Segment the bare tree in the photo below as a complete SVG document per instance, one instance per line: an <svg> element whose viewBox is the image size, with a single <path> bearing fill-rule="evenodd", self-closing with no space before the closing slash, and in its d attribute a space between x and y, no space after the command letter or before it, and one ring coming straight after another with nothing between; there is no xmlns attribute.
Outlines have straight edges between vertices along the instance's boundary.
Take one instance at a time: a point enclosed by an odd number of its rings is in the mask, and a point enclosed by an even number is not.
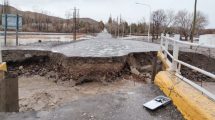
<svg viewBox="0 0 215 120"><path fill-rule="evenodd" d="M4 1L3 5L4 3L3 8L3 13L8 14L11 12L9 2L8 0L4 0Z"/></svg>
<svg viewBox="0 0 215 120"><path fill-rule="evenodd" d="M166 17L166 18L164 22L163 28L163 32L166 36L166 34L168 31L167 30L171 27L172 27L175 20L175 11L171 10L167 10L165 11Z"/></svg>
<svg viewBox="0 0 215 120"><path fill-rule="evenodd" d="M72 30L71 26L70 28L71 20L71 19L73 15L71 11L69 10L65 12L66 22L66 24L65 28L66 26L66 31L69 32L73 31Z"/></svg>
<svg viewBox="0 0 215 120"><path fill-rule="evenodd" d="M202 31L201 30L205 28L206 25L207 27L208 23L208 19L205 14L199 11L198 11L196 15L196 22L195 29L196 27L194 34L200 34L198 33Z"/></svg>
<svg viewBox="0 0 215 120"><path fill-rule="evenodd" d="M177 28L179 33L185 37L185 41L186 39L187 41L189 36L192 37L192 35L190 34L196 35L194 34L198 34L200 30L204 29L204 27L208 24L208 20L206 16L202 12L198 11L196 15L195 31L196 32L192 33L193 20L192 17L193 19L193 14L192 14L185 10L183 10L178 12L175 18L175 24ZM191 39L193 38L191 38L189 38Z"/></svg>
<svg viewBox="0 0 215 120"><path fill-rule="evenodd" d="M185 40L188 40L188 36L189 38L192 22L192 14L191 14L186 10L182 10L178 12L175 18L175 24L177 28L179 33L185 37Z"/></svg>
<svg viewBox="0 0 215 120"><path fill-rule="evenodd" d="M160 9L158 10L157 10L152 13L153 27L154 30L152 31L154 31L156 35L156 39L158 39L158 37L161 33L162 30L161 29L164 24L165 23L167 18L164 10Z"/></svg>

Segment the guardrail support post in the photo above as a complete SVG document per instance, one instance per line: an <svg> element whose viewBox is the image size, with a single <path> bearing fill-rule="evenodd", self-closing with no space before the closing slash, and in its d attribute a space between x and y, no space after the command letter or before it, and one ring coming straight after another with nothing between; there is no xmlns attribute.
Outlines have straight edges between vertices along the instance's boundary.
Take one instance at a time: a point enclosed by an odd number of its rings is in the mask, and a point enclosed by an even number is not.
<svg viewBox="0 0 215 120"><path fill-rule="evenodd" d="M163 32L161 35L161 43L160 41L161 48L161 52L162 50L163 42L164 36Z"/></svg>
<svg viewBox="0 0 215 120"><path fill-rule="evenodd" d="M0 112L17 112L19 111L19 107L18 90L18 79L17 77L4 72L5 71L0 71Z"/></svg>
<svg viewBox="0 0 215 120"><path fill-rule="evenodd" d="M167 40L165 40L165 48L168 52L169 41ZM168 55L165 51L165 58L167 58L167 54ZM167 37L169 37L169 34L167 34Z"/></svg>
<svg viewBox="0 0 215 120"><path fill-rule="evenodd" d="M174 59L178 60L179 52L179 47L177 43L175 42L174 41L173 48L173 55ZM178 69L178 65L177 67L178 63L177 62L173 60L172 62L172 66L171 66L173 71L178 72L179 72Z"/></svg>

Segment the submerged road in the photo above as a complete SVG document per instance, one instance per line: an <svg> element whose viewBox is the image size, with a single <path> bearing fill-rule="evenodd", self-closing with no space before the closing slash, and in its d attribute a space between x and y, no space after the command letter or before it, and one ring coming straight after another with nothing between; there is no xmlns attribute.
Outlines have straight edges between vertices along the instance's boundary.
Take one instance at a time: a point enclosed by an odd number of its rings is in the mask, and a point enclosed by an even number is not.
<svg viewBox="0 0 215 120"><path fill-rule="evenodd" d="M143 52L158 51L159 49L159 45L151 43L142 42L142 41L129 40L125 40L115 39L111 37L111 35L106 32L101 32L103 33L98 34L98 36L93 39L80 41L75 42L61 45L57 45L57 43L48 43L50 44L44 43L38 43L34 45L34 44L28 46L8 47L4 47L3 50L9 50L7 49L18 50L39 50L50 51L59 53L63 54L68 57L103 57L122 56L127 55L127 54L135 52Z"/></svg>

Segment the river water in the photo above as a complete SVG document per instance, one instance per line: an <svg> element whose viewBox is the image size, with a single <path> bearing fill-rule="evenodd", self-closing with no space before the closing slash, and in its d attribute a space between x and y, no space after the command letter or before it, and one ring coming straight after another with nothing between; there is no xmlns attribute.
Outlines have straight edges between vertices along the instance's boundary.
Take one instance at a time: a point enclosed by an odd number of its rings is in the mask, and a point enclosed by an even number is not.
<svg viewBox="0 0 215 120"><path fill-rule="evenodd" d="M38 33L40 34L34 33L27 34L23 33L25 34L19 35L19 45L25 45L31 43L35 43L40 41L45 42L49 41L53 41L68 42L73 41L73 36L71 32L71 34L67 34L49 33ZM196 42L200 44L215 45L215 34L209 34L205 35L201 35L199 38L199 41ZM7 46L15 46L16 44L16 36L14 35L8 35L7 38ZM78 35L77 38L80 39L88 39L92 38L92 36L80 35ZM4 45L4 37L1 33L0 38L0 44L3 45ZM110 38L109 36L108 38Z"/></svg>
<svg viewBox="0 0 215 120"><path fill-rule="evenodd" d="M215 34L208 34L204 35L201 35L199 38L199 44L201 44L214 45L215 47Z"/></svg>
<svg viewBox="0 0 215 120"><path fill-rule="evenodd" d="M18 41L19 45L24 45L32 43L35 43L40 41L45 42L49 41L53 41L68 42L73 41L73 35L71 34L54 34L56 33L48 34L44 33L40 34L35 34L35 33L33 34L25 34L19 35L19 39ZM8 35L7 38L7 43L6 41L7 46L15 46L16 44L16 36L14 35ZM77 35L77 39L88 39L92 37L93 36L88 35L80 34L82 35ZM1 45L4 45L5 41L4 43L4 36L2 35L0 35L0 41Z"/></svg>

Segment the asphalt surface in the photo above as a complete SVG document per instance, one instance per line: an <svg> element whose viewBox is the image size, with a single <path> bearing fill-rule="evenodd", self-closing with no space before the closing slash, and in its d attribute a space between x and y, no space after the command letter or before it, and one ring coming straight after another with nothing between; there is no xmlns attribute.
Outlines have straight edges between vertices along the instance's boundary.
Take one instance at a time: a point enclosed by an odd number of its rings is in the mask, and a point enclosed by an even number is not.
<svg viewBox="0 0 215 120"><path fill-rule="evenodd" d="M103 33L98 34L98 36L93 39L88 40L84 40L70 43L63 44L56 42L50 43L37 43L25 46L9 47L4 47L3 50L33 50L50 51L63 54L68 57L104 57L121 56L128 55L126 54L137 52L143 52L158 51L160 47L156 44L139 41L131 40L127 40L115 39L111 37L111 35L106 32L101 32Z"/></svg>
<svg viewBox="0 0 215 120"><path fill-rule="evenodd" d="M178 111L172 104L170 104L155 111L151 111L146 109L141 105L146 102L147 102L155 97L159 95L164 95L155 85L151 84L144 84L140 87L134 87L134 89L127 92L119 92L108 94L104 94L87 97L78 100L50 111L29 112L21 113L0 113L0 119L3 120L179 120L183 119L182 115Z"/></svg>

